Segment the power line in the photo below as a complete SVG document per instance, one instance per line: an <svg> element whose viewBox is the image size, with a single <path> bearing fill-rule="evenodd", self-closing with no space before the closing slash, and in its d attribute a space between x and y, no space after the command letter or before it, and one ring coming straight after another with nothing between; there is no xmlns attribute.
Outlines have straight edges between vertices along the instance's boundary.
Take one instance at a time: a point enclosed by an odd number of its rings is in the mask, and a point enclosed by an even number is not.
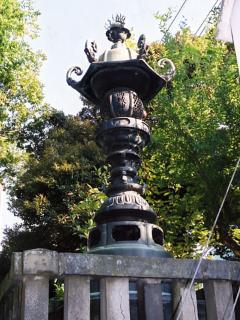
<svg viewBox="0 0 240 320"><path fill-rule="evenodd" d="M212 11L215 7L217 4L219 0L216 0L216 1L209 12L208 13L204 19L201 24L198 28L194 35L197 35L198 32L206 21L209 16L210 15ZM200 35L201 35L204 29L203 29Z"/></svg>
<svg viewBox="0 0 240 320"><path fill-rule="evenodd" d="M180 13L184 6L187 1L188 0L184 0L181 6L173 19L167 29L166 32L167 33L170 29L173 24Z"/></svg>
<svg viewBox="0 0 240 320"><path fill-rule="evenodd" d="M239 288L234 302L231 312L229 320L232 320L235 308L238 301L238 299L240 295L240 285Z"/></svg>
<svg viewBox="0 0 240 320"><path fill-rule="evenodd" d="M203 249L203 251L198 263L192 279L188 289L185 292L187 293L183 295L182 301L181 308L176 319L177 320L180 318L183 306L188 295L190 293L197 275L199 269L204 257L208 250L210 241L213 235L213 233L217 223L224 204L229 191L236 173L240 162L240 158L239 158L236 165L233 173L229 183L226 191L224 197L220 206L217 214L210 232L209 236L205 245Z"/></svg>

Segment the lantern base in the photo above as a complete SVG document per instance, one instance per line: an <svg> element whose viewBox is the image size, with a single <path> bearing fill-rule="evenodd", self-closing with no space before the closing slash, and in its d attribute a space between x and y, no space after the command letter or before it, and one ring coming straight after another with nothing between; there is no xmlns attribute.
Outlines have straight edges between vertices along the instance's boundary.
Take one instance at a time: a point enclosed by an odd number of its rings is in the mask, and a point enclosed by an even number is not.
<svg viewBox="0 0 240 320"><path fill-rule="evenodd" d="M163 248L163 232L161 228L151 223L140 221L111 221L111 222L99 224L91 230L88 240L88 253L93 254L124 255L122 256L134 256L149 257L164 258L171 257L169 253Z"/></svg>

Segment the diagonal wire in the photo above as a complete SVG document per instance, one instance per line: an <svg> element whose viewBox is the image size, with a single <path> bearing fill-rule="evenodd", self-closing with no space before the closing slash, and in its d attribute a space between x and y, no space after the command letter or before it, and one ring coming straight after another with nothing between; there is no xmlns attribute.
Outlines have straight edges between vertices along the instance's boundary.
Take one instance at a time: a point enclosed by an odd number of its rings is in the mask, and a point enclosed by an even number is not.
<svg viewBox="0 0 240 320"><path fill-rule="evenodd" d="M212 12L216 7L220 5L221 1L220 0L219 4L218 4L211 9ZM200 33L199 35L200 37L206 28L206 26L205 26ZM210 11L210 13L211 13L211 12Z"/></svg>
<svg viewBox="0 0 240 320"><path fill-rule="evenodd" d="M233 318L235 308L240 294L240 285L237 293L233 304L232 303L232 308L230 313L229 320L232 320L232 316ZM230 305L232 301L233 295L230 295L229 298L225 311L223 316L223 320L224 320L224 315L225 317L226 312L228 312L229 305ZM239 282L240 279L240 268L238 274L237 278Z"/></svg>
<svg viewBox="0 0 240 320"><path fill-rule="evenodd" d="M183 306L188 295L191 291L192 288L198 272L201 264L203 260L206 253L207 253L210 241L213 235L213 233L217 223L224 204L229 191L236 173L240 162L240 156L237 162L233 173L229 183L223 199L215 219L209 235L206 243L203 249L203 252L200 258L195 271L189 287L185 292L186 292L183 296L181 306L180 312L179 312L177 317L176 320L179 320L180 318Z"/></svg>
<svg viewBox="0 0 240 320"><path fill-rule="evenodd" d="M166 34L168 32L178 16L183 8L187 1L188 0L184 0L184 1L178 11L168 27L166 31Z"/></svg>
<svg viewBox="0 0 240 320"><path fill-rule="evenodd" d="M238 299L240 295L240 285L234 302L231 312L229 320L232 320L234 313L235 308L238 301Z"/></svg>
<svg viewBox="0 0 240 320"><path fill-rule="evenodd" d="M214 9L217 4L219 0L216 0L214 4L204 19L201 24L198 28L194 35L198 35L197 34L203 25L204 24L211 13L213 9ZM200 35L202 34L203 30L202 31Z"/></svg>

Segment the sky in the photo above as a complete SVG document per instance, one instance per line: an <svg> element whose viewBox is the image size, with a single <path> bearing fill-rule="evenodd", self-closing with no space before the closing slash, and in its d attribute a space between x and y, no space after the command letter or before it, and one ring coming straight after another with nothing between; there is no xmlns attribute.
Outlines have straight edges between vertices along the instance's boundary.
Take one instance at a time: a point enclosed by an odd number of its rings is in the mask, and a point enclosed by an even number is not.
<svg viewBox="0 0 240 320"><path fill-rule="evenodd" d="M40 11L39 23L40 29L38 38L31 43L32 48L36 50L40 50L45 54L47 58L42 67L40 75L40 79L44 86L44 91L45 99L51 106L68 114L76 114L81 108L81 104L78 93L66 84L66 73L69 68L78 64L85 73L89 64L83 50L87 39L91 39L97 41L99 55L106 49L111 46L105 35L105 24L114 14L121 13L126 16L126 27L133 31L136 40L143 33L145 34L148 42L156 41L160 41L162 36L158 27L158 22L153 16L158 12L161 14L165 13L169 7L176 13L183 3L183 0L105 0L99 1L95 0L33 0L33 7ZM180 14L172 26L170 31L174 33L179 29L179 25L181 21L186 21L194 33L197 30L214 4L216 0L187 0ZM7 209L8 198L4 192L0 192L0 242L2 237L2 233L5 226L9 226L18 221Z"/></svg>

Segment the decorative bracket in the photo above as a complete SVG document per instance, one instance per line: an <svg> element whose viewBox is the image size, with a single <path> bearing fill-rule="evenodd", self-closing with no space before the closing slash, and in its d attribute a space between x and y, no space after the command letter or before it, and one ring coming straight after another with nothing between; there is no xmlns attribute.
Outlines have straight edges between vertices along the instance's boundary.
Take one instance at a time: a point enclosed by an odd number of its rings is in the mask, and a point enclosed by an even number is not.
<svg viewBox="0 0 240 320"><path fill-rule="evenodd" d="M73 87L79 82L75 80L72 77L73 72L75 75L80 76L82 75L83 71L80 67L76 66L72 67L67 71L66 77L66 80L68 84L69 85Z"/></svg>
<svg viewBox="0 0 240 320"><path fill-rule="evenodd" d="M167 82L171 81L174 76L175 76L176 72L176 68L174 64L170 59L165 58L158 60L158 66L162 69L166 69L166 72L164 74L160 74L161 77Z"/></svg>

